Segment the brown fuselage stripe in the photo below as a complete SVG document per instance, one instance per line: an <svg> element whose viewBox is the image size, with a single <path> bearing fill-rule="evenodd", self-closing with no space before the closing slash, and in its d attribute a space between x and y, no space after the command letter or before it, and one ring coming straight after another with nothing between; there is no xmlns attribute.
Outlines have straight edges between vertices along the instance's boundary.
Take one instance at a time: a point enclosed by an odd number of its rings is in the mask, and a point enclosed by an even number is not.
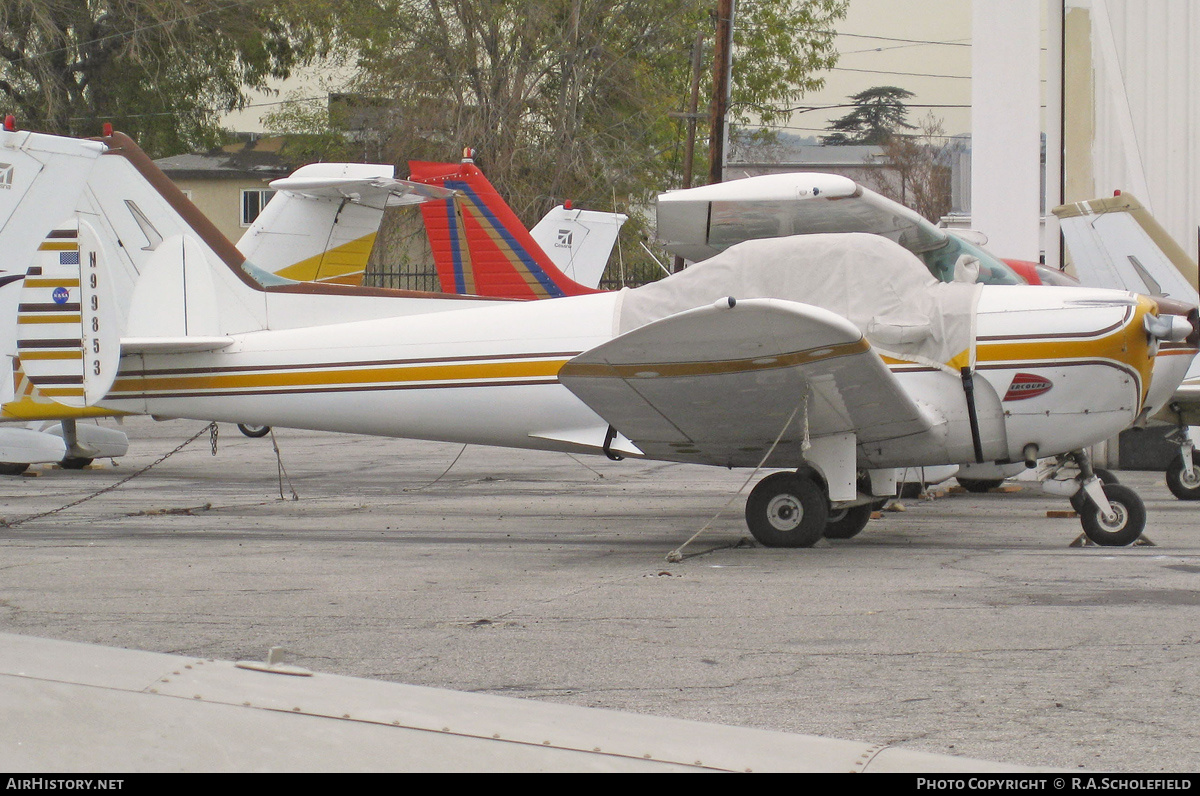
<svg viewBox="0 0 1200 796"><path fill-rule="evenodd" d="M64 348L75 348L77 349L82 347L82 339L78 338L72 339L26 339L17 341L18 349Z"/></svg>
<svg viewBox="0 0 1200 796"><path fill-rule="evenodd" d="M1017 340L1033 342L1038 341L1043 342L1058 339L1073 339L1103 336L1122 328L1127 324L1135 308L1131 306L1127 306L1123 319L1104 328L1093 331L1068 332L1037 334L997 335L989 336L977 336L977 343L1003 342Z"/></svg>
<svg viewBox="0 0 1200 796"><path fill-rule="evenodd" d="M18 305L18 312L25 313L52 312L56 313L73 312L78 313L81 309L80 303L65 303L61 304L51 303L23 303Z"/></svg>

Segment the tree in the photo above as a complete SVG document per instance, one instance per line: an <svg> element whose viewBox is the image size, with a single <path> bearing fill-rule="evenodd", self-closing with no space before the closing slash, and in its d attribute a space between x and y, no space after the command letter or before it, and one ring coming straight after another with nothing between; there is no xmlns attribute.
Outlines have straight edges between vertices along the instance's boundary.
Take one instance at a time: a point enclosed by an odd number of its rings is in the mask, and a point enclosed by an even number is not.
<svg viewBox="0 0 1200 796"><path fill-rule="evenodd" d="M962 150L961 146L946 137L942 121L929 112L920 122L918 135L891 135L883 145L883 159L892 170L882 172L879 178L882 190L896 200L910 207L935 224L951 210L952 201L951 190L953 161Z"/></svg>
<svg viewBox="0 0 1200 796"><path fill-rule="evenodd" d="M492 180L509 194L510 203L528 223L564 197L604 208L617 201L647 201L652 190L671 187L680 125L668 115L683 106L689 87L689 52L697 32L711 32L710 3L691 0L385 0L376 4L375 16L363 15L353 33L361 72L349 90L386 102L390 110L387 147L395 159L443 159L463 146L475 146ZM739 3L734 98L738 114L761 114L768 122L784 112L779 109L820 83L814 72L833 63L831 21L845 14L845 0L744 0Z"/></svg>
<svg viewBox="0 0 1200 796"><path fill-rule="evenodd" d="M647 225L634 208L647 206L654 193L680 184L682 124L671 114L685 107L690 87L690 51L698 33L713 34L712 3L704 0L381 0L342 30L357 52L358 75L345 91L370 100L383 135L378 149L399 166L409 159L447 160L466 145L477 149L479 162L527 225L564 198L594 209L619 209L633 217L621 233L631 253L641 257L636 237L646 235ZM758 117L767 123L786 117L786 108L822 82L816 73L834 63L832 22L845 14L847 0L739 0L735 36L732 122ZM631 257L625 271L659 271L647 260L634 264Z"/></svg>
<svg viewBox="0 0 1200 796"><path fill-rule="evenodd" d="M283 77L329 42L322 28L334 12L314 2L235 2L231 0L5 0L0 6L0 94L26 127L63 135L95 135L104 121L136 136L145 150L157 156L207 147L219 139L219 115L245 105L247 88L265 88L267 79Z"/></svg>
<svg viewBox="0 0 1200 796"><path fill-rule="evenodd" d="M855 107L849 113L831 123L828 129L835 131L832 135L822 137L822 143L829 145L883 145L894 132L904 129L915 129L907 120L907 110L903 101L915 96L910 91L892 86L881 86L865 90L849 97Z"/></svg>

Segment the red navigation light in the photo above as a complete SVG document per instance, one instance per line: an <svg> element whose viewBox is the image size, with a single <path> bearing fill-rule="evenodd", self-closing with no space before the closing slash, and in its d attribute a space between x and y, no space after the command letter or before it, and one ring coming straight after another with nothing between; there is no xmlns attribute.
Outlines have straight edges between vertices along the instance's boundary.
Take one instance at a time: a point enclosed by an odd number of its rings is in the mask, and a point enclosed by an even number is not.
<svg viewBox="0 0 1200 796"><path fill-rule="evenodd" d="M11 132L16 132L15 116L11 114L7 114L4 119L3 130Z"/></svg>
<svg viewBox="0 0 1200 796"><path fill-rule="evenodd" d="M111 123L104 123L102 126L102 130L103 136L107 137L111 137L113 134L113 127Z"/></svg>

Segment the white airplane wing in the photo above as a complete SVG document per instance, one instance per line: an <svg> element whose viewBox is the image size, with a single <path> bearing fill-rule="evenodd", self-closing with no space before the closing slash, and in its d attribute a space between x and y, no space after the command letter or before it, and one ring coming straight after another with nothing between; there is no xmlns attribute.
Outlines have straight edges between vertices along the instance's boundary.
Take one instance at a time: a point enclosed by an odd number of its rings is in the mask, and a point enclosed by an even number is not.
<svg viewBox="0 0 1200 796"><path fill-rule="evenodd" d="M1058 218L1079 279L1084 285L1129 290L1148 295L1164 295L1190 303L1197 303L1197 265L1132 195L1123 194L1116 196L1075 203L1054 208L1053 212Z"/></svg>
<svg viewBox="0 0 1200 796"><path fill-rule="evenodd" d="M934 421L914 403L855 325L832 312L796 302L772 299L722 300L713 305L682 312L638 328L575 357L559 371L560 382L651 458L730 466L755 466L787 426L767 466L783 466L800 460L806 438L854 432L859 441L887 439L929 431Z"/></svg>
<svg viewBox="0 0 1200 796"><path fill-rule="evenodd" d="M761 176L664 193L656 199L658 239L673 253L694 261L704 260L738 243L752 239L782 237L798 234L859 232L882 235L917 253L943 245L947 233L937 228L914 211L838 175L815 173L789 173Z"/></svg>
<svg viewBox="0 0 1200 796"><path fill-rule="evenodd" d="M277 771L682 772L1002 772L1029 771L1013 765L930 753L893 746L683 720L326 674L275 663L233 662L0 634L0 742L8 772L45 772Z"/></svg>
<svg viewBox="0 0 1200 796"><path fill-rule="evenodd" d="M356 178L336 177L294 176L271 181L270 187L277 191L283 191L313 199L344 200L377 208L445 199L453 196L454 191L421 183L384 176Z"/></svg>

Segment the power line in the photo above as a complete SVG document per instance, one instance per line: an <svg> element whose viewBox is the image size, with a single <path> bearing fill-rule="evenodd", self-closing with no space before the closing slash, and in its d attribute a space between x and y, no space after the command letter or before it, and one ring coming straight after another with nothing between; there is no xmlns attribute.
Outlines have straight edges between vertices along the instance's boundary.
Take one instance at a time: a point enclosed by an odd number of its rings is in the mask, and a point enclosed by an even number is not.
<svg viewBox="0 0 1200 796"><path fill-rule="evenodd" d="M838 71L862 73L916 77L941 78L967 80L971 79L971 75L956 75L906 72L883 70L878 70L844 67L832 67L830 71Z"/></svg>

